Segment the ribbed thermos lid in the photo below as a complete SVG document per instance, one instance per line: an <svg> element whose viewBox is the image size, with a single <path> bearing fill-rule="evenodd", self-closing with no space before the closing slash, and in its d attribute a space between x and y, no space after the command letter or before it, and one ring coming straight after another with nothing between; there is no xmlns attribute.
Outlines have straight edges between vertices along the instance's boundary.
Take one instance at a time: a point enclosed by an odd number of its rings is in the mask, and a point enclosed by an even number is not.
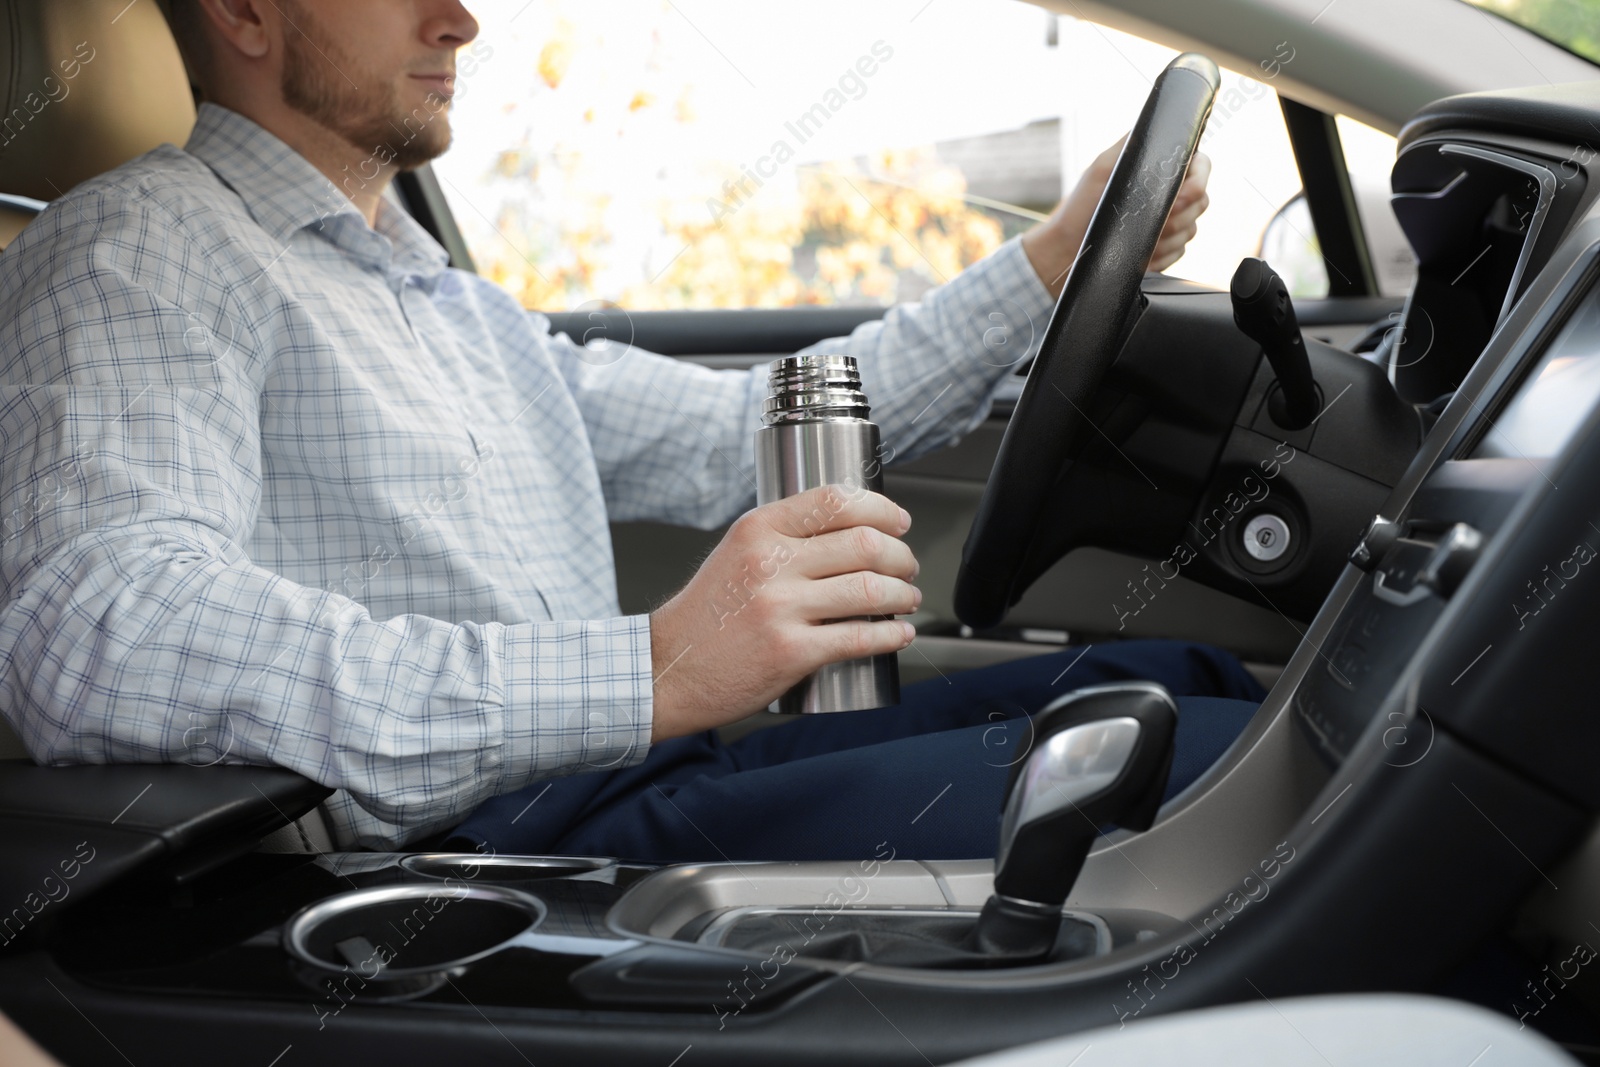
<svg viewBox="0 0 1600 1067"><path fill-rule="evenodd" d="M867 419L870 409L862 389L856 358L832 353L785 357L770 364L768 394L763 407L763 422L768 425L786 422L849 419Z"/></svg>

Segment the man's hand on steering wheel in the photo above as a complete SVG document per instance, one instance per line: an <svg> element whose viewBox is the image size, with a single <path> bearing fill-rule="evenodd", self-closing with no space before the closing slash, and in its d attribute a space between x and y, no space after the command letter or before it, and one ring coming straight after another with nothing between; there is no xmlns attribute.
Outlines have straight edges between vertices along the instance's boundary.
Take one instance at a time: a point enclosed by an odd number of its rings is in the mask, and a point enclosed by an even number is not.
<svg viewBox="0 0 1600 1067"><path fill-rule="evenodd" d="M1022 245L1036 273L1055 297L1059 297L1067 275L1079 251L1087 228L1127 137L1123 136L1094 159L1070 194L1062 200L1050 216L1023 236ZM1147 267L1151 271L1162 271L1176 263L1197 231L1197 221L1210 204L1206 188L1212 164L1205 154L1196 152Z"/></svg>
<svg viewBox="0 0 1600 1067"><path fill-rule="evenodd" d="M1057 538L1034 542L1042 527L1051 489L1098 429L1086 414L1144 304L1141 286L1146 271L1181 250L1204 203L1204 182L1209 168L1196 150L1221 80L1215 62L1194 52L1174 58L1156 79L1138 119L1124 143L1103 154L1068 200L1024 242L1034 267L1048 288L1060 294L1009 422L962 552L954 596L957 617L977 630L997 626L1028 585L1066 550ZM1181 194L1196 183L1201 187L1185 208ZM1077 221L1093 201L1086 226ZM1109 177L1096 174L1111 159Z"/></svg>

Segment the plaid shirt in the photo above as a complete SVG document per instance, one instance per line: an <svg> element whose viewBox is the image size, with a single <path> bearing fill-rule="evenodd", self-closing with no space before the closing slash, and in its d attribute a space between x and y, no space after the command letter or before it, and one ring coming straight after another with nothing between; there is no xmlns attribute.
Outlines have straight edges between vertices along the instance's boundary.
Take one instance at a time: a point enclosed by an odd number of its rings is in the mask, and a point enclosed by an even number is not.
<svg viewBox="0 0 1600 1067"><path fill-rule="evenodd" d="M548 777L640 762L650 742L653 689L648 616L621 616L607 521L652 520L713 529L754 505L753 446L765 373L709 370L621 345L583 347L476 275L446 268L447 255L407 214L385 201L372 228L335 185L279 139L237 113L205 104L185 149L167 145L70 191L31 224L0 261L0 707L38 763L163 762L278 764L339 790L328 803L339 845L387 848L456 823L487 797ZM1015 240L947 286L817 349L855 354L884 439L902 461L953 441L980 422L1011 357L1043 330L1051 302Z"/></svg>

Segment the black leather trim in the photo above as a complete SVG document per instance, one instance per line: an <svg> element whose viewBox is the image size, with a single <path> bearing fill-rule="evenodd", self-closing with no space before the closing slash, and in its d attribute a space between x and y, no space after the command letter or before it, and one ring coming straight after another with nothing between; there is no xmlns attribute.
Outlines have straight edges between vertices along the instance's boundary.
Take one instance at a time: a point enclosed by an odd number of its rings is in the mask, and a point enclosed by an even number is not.
<svg viewBox="0 0 1600 1067"><path fill-rule="evenodd" d="M23 761L0 761L0 841L5 841L5 861L0 866L0 910L0 931L0 946L29 931L34 915L54 914L130 874L158 867L176 882L192 877L252 847L265 835L310 810L333 792L293 772L276 768L235 766L137 765L42 767Z"/></svg>
<svg viewBox="0 0 1600 1067"><path fill-rule="evenodd" d="M263 824L263 834L294 819L330 795L332 791L290 771L270 767L159 765L95 765L44 767L22 762L0 763L0 816L117 826L155 835L172 851L180 851L221 830Z"/></svg>
<svg viewBox="0 0 1600 1067"><path fill-rule="evenodd" d="M1442 98L1421 108L1400 131L1398 149L1403 152L1411 143L1442 130L1471 130L1530 137L1542 137L1565 142L1593 144L1600 135L1600 79L1591 81L1469 93Z"/></svg>

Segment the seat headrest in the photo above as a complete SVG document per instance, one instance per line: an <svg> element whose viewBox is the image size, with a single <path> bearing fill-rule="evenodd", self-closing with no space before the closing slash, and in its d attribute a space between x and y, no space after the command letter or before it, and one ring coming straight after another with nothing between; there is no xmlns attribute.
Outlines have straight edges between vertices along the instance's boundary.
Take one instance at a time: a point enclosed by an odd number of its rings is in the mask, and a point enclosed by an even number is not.
<svg viewBox="0 0 1600 1067"><path fill-rule="evenodd" d="M165 142L184 144L194 123L195 108L182 60L161 12L153 0L0 0L0 192L50 201L78 183L117 166Z"/></svg>

